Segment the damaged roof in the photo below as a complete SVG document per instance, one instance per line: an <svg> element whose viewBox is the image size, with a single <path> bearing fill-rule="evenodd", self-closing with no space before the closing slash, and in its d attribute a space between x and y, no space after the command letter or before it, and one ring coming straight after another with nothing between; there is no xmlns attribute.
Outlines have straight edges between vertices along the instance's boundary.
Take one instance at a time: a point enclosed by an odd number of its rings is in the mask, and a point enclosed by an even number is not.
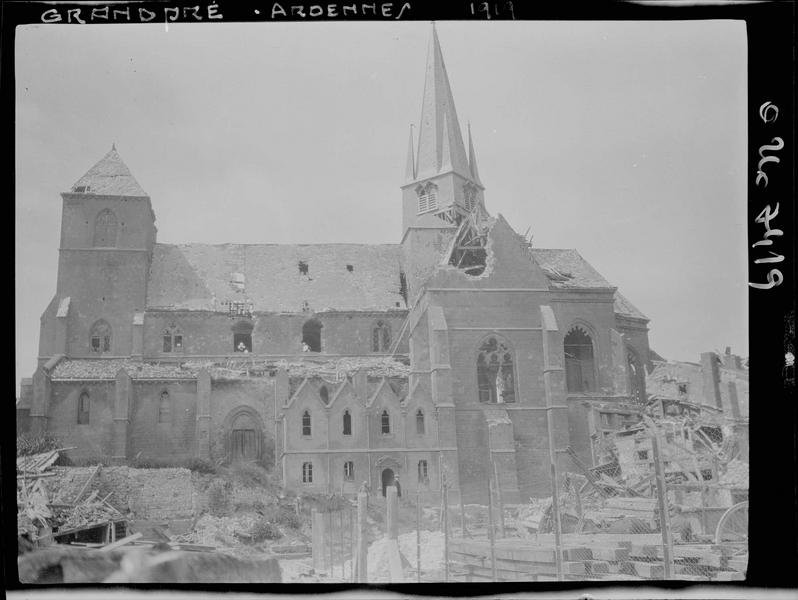
<svg viewBox="0 0 798 600"><path fill-rule="evenodd" d="M110 151L71 187L71 192L104 195L142 197L148 196L134 178L116 150L114 145Z"/></svg>
<svg viewBox="0 0 798 600"><path fill-rule="evenodd" d="M113 380L122 367L132 379L194 379L202 369L206 369L213 379L239 379L256 372L261 373L271 372L283 367L293 377L325 377L338 381L363 369L370 377L409 377L410 367L402 358L375 356L371 357L352 357L324 360L315 358L288 360L242 359L238 361L225 360L223 364L211 361L187 360L181 364L163 363L152 363L130 359L62 359L50 373L51 380Z"/></svg>
<svg viewBox="0 0 798 600"><path fill-rule="evenodd" d="M532 257L544 271L551 282L552 288L613 288L614 286L607 281L574 249L555 249L531 248Z"/></svg>
<svg viewBox="0 0 798 600"><path fill-rule="evenodd" d="M620 292L616 291L614 297L614 313L633 318L648 320L648 318L640 311L626 298Z"/></svg>
<svg viewBox="0 0 798 600"><path fill-rule="evenodd" d="M605 279L574 249L555 249L531 248L532 255L549 279L553 288L566 289L580 288L595 289L615 287ZM646 316L640 311L626 298L616 290L614 294L614 313L633 318L648 320Z"/></svg>
<svg viewBox="0 0 798 600"><path fill-rule="evenodd" d="M172 364L154 364L128 359L64 359L59 362L50 373L51 379L101 380L109 380L114 379L121 368L125 369L132 379L180 379L193 378L196 374L196 370L182 368L178 365Z"/></svg>
<svg viewBox="0 0 798 600"><path fill-rule="evenodd" d="M406 303L400 292L401 248L398 244L369 245L357 244L282 245L272 244L184 244L178 245L156 244L149 276L147 308L155 309L227 311L226 302L251 301L253 311L264 312L385 311L406 309Z"/></svg>

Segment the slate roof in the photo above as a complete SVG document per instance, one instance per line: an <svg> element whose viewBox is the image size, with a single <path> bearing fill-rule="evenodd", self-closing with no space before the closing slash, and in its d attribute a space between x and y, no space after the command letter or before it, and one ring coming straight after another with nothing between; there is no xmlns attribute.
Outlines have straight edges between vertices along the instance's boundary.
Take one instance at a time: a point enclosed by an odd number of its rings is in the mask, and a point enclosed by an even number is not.
<svg viewBox="0 0 798 600"><path fill-rule="evenodd" d="M614 298L614 312L629 317L648 320L646 316L633 305L630 301L617 291L616 290Z"/></svg>
<svg viewBox="0 0 798 600"><path fill-rule="evenodd" d="M532 248L531 251L534 258L544 271L549 279L553 288L565 289L584 288L611 288L615 287L605 279L574 249L554 249ZM616 290L614 296L614 312L620 315L647 320L649 319L640 311L626 298Z"/></svg>
<svg viewBox="0 0 798 600"><path fill-rule="evenodd" d="M615 287L605 279L574 249L553 249L531 248L533 258L543 269L554 288L610 288Z"/></svg>
<svg viewBox="0 0 798 600"><path fill-rule="evenodd" d="M111 195L141 197L148 196L134 178L114 147L109 152L72 186L71 191L75 193L85 193L101 195Z"/></svg>
<svg viewBox="0 0 798 600"><path fill-rule="evenodd" d="M253 245L231 244L188 244L178 245L156 244L149 276L147 308L156 309L226 311L225 301L252 301L252 310L266 312L301 312L306 301L308 310L317 312L332 311L381 311L406 309L405 301L400 293L401 247L396 244L373 245L351 244L289 245L261 244ZM299 261L307 263L308 275L300 274Z"/></svg>

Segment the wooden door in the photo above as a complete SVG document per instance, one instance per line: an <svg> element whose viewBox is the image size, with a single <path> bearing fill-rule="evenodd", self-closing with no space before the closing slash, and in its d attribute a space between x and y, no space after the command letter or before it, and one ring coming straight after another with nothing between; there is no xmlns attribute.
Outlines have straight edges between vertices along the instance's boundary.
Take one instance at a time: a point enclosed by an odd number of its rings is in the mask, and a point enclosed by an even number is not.
<svg viewBox="0 0 798 600"><path fill-rule="evenodd" d="M233 461L243 461L256 459L258 455L257 448L257 435L255 430L251 429L236 429L232 431L231 443L232 457Z"/></svg>

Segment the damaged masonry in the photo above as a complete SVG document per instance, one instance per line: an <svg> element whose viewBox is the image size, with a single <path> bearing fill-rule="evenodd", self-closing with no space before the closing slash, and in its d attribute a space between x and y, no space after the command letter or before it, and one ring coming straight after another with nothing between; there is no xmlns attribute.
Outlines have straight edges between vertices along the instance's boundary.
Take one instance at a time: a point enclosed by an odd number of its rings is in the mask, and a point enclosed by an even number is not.
<svg viewBox="0 0 798 600"><path fill-rule="evenodd" d="M701 364L664 362L649 348L649 319L574 249L538 248L487 207L470 128L464 142L436 29L430 36L418 136L411 131L401 198L401 236L397 244L172 244L157 242L154 202L136 181L115 146L64 193L57 291L41 318L38 368L23 381L17 406L19 566L24 581L37 583L287 581L355 582L649 579L730 580L743 576L747 562L747 370L708 352Z"/></svg>

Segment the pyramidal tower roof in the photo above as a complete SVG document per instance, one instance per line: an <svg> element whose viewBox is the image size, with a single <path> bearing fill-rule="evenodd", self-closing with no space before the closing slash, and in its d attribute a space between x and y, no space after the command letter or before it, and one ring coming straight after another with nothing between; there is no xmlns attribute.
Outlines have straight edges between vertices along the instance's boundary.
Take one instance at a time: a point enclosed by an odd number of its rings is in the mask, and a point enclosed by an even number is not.
<svg viewBox="0 0 798 600"><path fill-rule="evenodd" d="M119 155L113 144L111 150L71 187L70 191L74 193L82 193L102 195L144 197L148 196L131 174Z"/></svg>
<svg viewBox="0 0 798 600"><path fill-rule="evenodd" d="M449 82L436 29L434 23L428 51L418 144L417 163L415 174L419 179L436 175L440 173L452 171L470 179L470 168Z"/></svg>

